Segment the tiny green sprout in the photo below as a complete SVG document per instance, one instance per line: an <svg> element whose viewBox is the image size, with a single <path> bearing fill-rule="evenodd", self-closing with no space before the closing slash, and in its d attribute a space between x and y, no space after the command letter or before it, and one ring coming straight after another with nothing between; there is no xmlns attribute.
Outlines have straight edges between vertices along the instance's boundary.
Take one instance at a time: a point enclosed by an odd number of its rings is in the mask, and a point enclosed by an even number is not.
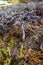
<svg viewBox="0 0 43 65"><path fill-rule="evenodd" d="M15 59L13 63L12 61L12 65L18 65Z"/></svg>
<svg viewBox="0 0 43 65"><path fill-rule="evenodd" d="M8 52L6 48L3 48L2 50L2 54L5 55L7 55Z"/></svg>
<svg viewBox="0 0 43 65"><path fill-rule="evenodd" d="M21 35L21 30L19 29L17 29L16 32L17 35Z"/></svg>
<svg viewBox="0 0 43 65"><path fill-rule="evenodd" d="M11 50L14 44L15 44L14 40L10 40L8 43L8 46Z"/></svg>
<svg viewBox="0 0 43 65"><path fill-rule="evenodd" d="M1 60L3 56L1 52L0 53L0 58Z"/></svg>
<svg viewBox="0 0 43 65"><path fill-rule="evenodd" d="M0 63L0 65L3 65L3 63Z"/></svg>
<svg viewBox="0 0 43 65"><path fill-rule="evenodd" d="M4 61L4 65L10 65L10 58L8 58Z"/></svg>
<svg viewBox="0 0 43 65"><path fill-rule="evenodd" d="M21 45L21 48L19 50L20 52L18 56L16 57L20 59L23 58L23 45Z"/></svg>
<svg viewBox="0 0 43 65"><path fill-rule="evenodd" d="M17 57L17 58L22 59L23 56L19 54Z"/></svg>
<svg viewBox="0 0 43 65"><path fill-rule="evenodd" d="M19 0L20 2L24 2L24 0Z"/></svg>
<svg viewBox="0 0 43 65"><path fill-rule="evenodd" d="M3 47L4 47L4 42L0 42L0 48Z"/></svg>
<svg viewBox="0 0 43 65"><path fill-rule="evenodd" d="M25 61L24 64L25 65L27 65Z"/></svg>

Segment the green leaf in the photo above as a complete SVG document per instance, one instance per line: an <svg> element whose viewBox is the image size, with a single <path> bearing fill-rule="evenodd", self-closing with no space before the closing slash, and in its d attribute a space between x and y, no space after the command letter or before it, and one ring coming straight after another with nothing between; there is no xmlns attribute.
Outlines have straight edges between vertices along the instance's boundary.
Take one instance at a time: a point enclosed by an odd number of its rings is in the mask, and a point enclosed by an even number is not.
<svg viewBox="0 0 43 65"><path fill-rule="evenodd" d="M10 63L10 58L8 58L4 61L4 65L9 65Z"/></svg>
<svg viewBox="0 0 43 65"><path fill-rule="evenodd" d="M12 63L12 65L18 65L16 60L15 59Z"/></svg>
<svg viewBox="0 0 43 65"><path fill-rule="evenodd" d="M17 35L21 35L21 33L22 33L20 29L17 29L16 32Z"/></svg>
<svg viewBox="0 0 43 65"><path fill-rule="evenodd" d="M8 52L7 49L3 48L2 51L3 56L4 55L7 55Z"/></svg>
<svg viewBox="0 0 43 65"><path fill-rule="evenodd" d="M3 56L1 52L0 53L0 58L1 60Z"/></svg>
<svg viewBox="0 0 43 65"><path fill-rule="evenodd" d="M19 2L24 2L24 0L19 0Z"/></svg>
<svg viewBox="0 0 43 65"><path fill-rule="evenodd" d="M4 42L0 42L0 47L4 47Z"/></svg>
<svg viewBox="0 0 43 65"><path fill-rule="evenodd" d="M19 54L17 57L18 59L22 59L23 57L23 56Z"/></svg>
<svg viewBox="0 0 43 65"><path fill-rule="evenodd" d="M11 50L14 44L15 44L14 40L10 40L8 44L8 46Z"/></svg>

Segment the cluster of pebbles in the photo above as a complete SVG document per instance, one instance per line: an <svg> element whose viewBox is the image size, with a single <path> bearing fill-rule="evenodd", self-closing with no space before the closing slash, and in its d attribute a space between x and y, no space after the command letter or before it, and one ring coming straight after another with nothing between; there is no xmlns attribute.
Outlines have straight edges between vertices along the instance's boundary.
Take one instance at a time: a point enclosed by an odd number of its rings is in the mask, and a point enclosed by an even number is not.
<svg viewBox="0 0 43 65"><path fill-rule="evenodd" d="M1 9L0 14L0 30L3 30L1 31L0 32L0 33L4 34L2 33L7 32L7 28L8 29L13 25L15 21L21 19L19 18L23 18L29 21L32 21L29 23L35 22L36 21L40 21L41 17L42 16L37 16L35 12L35 9L36 5L39 6L42 10L43 12L43 2L40 2L39 5L38 5L35 3L31 2L27 4L21 3L23 4L15 5L5 6L1 6L0 9ZM31 6L30 7L30 5L31 5ZM43 14L43 13L42 12L42 14ZM6 23L6 21L7 21L7 22ZM37 23L38 22L36 22L36 23ZM5 30L5 31L4 32L4 30Z"/></svg>
<svg viewBox="0 0 43 65"><path fill-rule="evenodd" d="M19 35L18 38L16 37L16 38L20 40L17 40L17 41L13 47L12 53L10 54L12 54L11 65L12 65L12 64L14 61L15 59L17 61L18 65L43 65L43 6L43 2L39 2L38 4L36 3L31 2L27 4L24 4L24 3L17 5L3 6L0 7L1 11L0 9L0 37L4 38L5 35L6 37L9 33L10 31L10 35L12 35L13 39L15 39L15 37L14 36L17 36L17 35L14 35L13 37L13 33L14 34L16 34L12 32L16 30L15 29L19 28L17 27L21 28L22 24L24 25L23 31L24 29L25 33L25 38L22 42L21 36L21 34L19 38ZM23 57L20 59L17 58L17 57L19 53L19 49L22 44L23 46L23 51L24 49ZM38 15L37 16L36 9L37 9L36 6L36 4L38 8L39 6L40 10L41 8L42 14ZM31 58L31 53L32 55L32 60ZM30 56L28 55L29 53L30 55ZM5 39L4 41L6 41Z"/></svg>

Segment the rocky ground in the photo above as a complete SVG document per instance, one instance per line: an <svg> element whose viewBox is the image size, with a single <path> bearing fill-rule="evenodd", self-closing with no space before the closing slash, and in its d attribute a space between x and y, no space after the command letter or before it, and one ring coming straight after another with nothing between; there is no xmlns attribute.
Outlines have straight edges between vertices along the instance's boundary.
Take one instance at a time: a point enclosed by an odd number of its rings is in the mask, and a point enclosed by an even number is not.
<svg viewBox="0 0 43 65"><path fill-rule="evenodd" d="M42 3L38 3L38 6L36 2L35 5L32 1L31 7L29 3L27 4L22 4L24 3L17 5L13 5L5 7L7 6L4 6L0 7L1 11L0 9L0 65L43 65L43 1Z"/></svg>

